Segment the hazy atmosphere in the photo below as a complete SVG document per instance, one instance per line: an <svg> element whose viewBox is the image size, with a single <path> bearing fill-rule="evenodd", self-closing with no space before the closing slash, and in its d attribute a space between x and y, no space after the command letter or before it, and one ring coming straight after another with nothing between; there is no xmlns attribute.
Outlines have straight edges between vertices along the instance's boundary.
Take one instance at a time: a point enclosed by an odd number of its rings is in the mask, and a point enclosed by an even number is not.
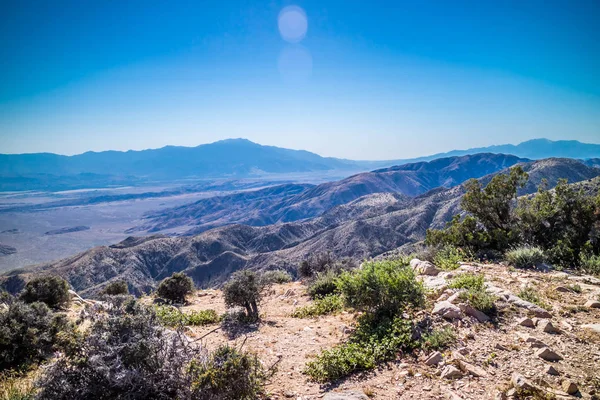
<svg viewBox="0 0 600 400"><path fill-rule="evenodd" d="M60 154L76 154L88 151L158 148L167 145L195 146L231 137L243 137L262 144L313 151L324 156L374 160L408 158L450 150L524 141L540 137L600 143L600 27L600 5L597 1L413 2L386 2L375 5L349 1L255 2L234 0L230 2L181 2L177 8L166 2L86 2L66 0L58 3L39 1L3 2L1 6L0 55L4 61L0 67L0 153L54 152Z"/></svg>

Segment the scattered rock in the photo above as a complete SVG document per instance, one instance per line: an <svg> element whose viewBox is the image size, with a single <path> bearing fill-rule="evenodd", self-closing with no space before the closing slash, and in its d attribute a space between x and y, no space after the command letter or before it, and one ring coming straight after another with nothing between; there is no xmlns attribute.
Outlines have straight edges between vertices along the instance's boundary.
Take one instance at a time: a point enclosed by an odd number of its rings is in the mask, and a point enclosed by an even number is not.
<svg viewBox="0 0 600 400"><path fill-rule="evenodd" d="M490 318L484 313L467 304L462 304L458 307L467 315L473 317L482 323L490 320Z"/></svg>
<svg viewBox="0 0 600 400"><path fill-rule="evenodd" d="M349 391L345 392L332 392L324 394L323 400L368 400L368 397L363 393L355 391Z"/></svg>
<svg viewBox="0 0 600 400"><path fill-rule="evenodd" d="M471 364L467 362L460 360L459 359L458 364L461 370L462 371L466 374L467 374L471 375L475 377L484 377L488 375L486 371L483 369L477 366Z"/></svg>
<svg viewBox="0 0 600 400"><path fill-rule="evenodd" d="M600 324L585 324L580 326L583 329L590 330L592 331L600 334Z"/></svg>
<svg viewBox="0 0 600 400"><path fill-rule="evenodd" d="M526 335L519 335L522 340L530 344L530 347L535 348L543 348L548 346L543 342L535 337L528 334L524 334Z"/></svg>
<svg viewBox="0 0 600 400"><path fill-rule="evenodd" d="M413 270L420 275L435 276L441 271L435 267L431 262L427 261L422 261L415 258L410 261L410 265Z"/></svg>
<svg viewBox="0 0 600 400"><path fill-rule="evenodd" d="M517 325L526 327L530 328L534 328L535 326L535 325L532 319L525 317L527 318L523 318L517 321Z"/></svg>
<svg viewBox="0 0 600 400"><path fill-rule="evenodd" d="M431 366L436 365L443 361L443 357L441 353L438 350L431 355L429 356L425 362L426 365Z"/></svg>
<svg viewBox="0 0 600 400"><path fill-rule="evenodd" d="M545 373L549 375L557 376L561 374L551 365L548 365L545 370Z"/></svg>
<svg viewBox="0 0 600 400"><path fill-rule="evenodd" d="M560 333L560 330L553 325L550 320L540 320L538 324L538 326L542 331L547 333L556 334Z"/></svg>
<svg viewBox="0 0 600 400"><path fill-rule="evenodd" d="M441 315L443 318L450 319L458 319L463 316L462 312L460 308L447 301L441 301L443 302L436 303L433 310L433 314Z"/></svg>
<svg viewBox="0 0 600 400"><path fill-rule="evenodd" d="M554 289L559 292L568 293L572 292L573 291L569 288L564 286L559 286Z"/></svg>
<svg viewBox="0 0 600 400"><path fill-rule="evenodd" d="M592 308L596 309L600 308L600 301L590 300L585 303L584 307L588 308Z"/></svg>
<svg viewBox="0 0 600 400"><path fill-rule="evenodd" d="M563 358L558 354L547 347L543 347L545 348L540 348L536 353L537 356L547 361L553 362L562 360Z"/></svg>
<svg viewBox="0 0 600 400"><path fill-rule="evenodd" d="M511 292L497 287L487 282L486 284L488 292L492 293L504 298L508 302L514 305L525 309L533 313L536 317L541 318L551 318L552 316L548 311L530 302L524 300L515 295Z"/></svg>
<svg viewBox="0 0 600 400"><path fill-rule="evenodd" d="M516 372L514 372L511 378L511 382L514 388L523 391L532 391L536 389L534 385L530 382L522 375Z"/></svg>
<svg viewBox="0 0 600 400"><path fill-rule="evenodd" d="M579 392L579 389L577 385L573 382L569 380L565 380L562 384L562 389L567 393L570 395L573 395Z"/></svg>
<svg viewBox="0 0 600 400"><path fill-rule="evenodd" d="M457 379L462 377L463 375L460 370L459 370L455 367L451 365L448 365L443 369L441 374L441 378L448 379Z"/></svg>
<svg viewBox="0 0 600 400"><path fill-rule="evenodd" d="M453 304L458 300L463 292L465 292L465 290L460 290L450 295L447 299L447 301Z"/></svg>

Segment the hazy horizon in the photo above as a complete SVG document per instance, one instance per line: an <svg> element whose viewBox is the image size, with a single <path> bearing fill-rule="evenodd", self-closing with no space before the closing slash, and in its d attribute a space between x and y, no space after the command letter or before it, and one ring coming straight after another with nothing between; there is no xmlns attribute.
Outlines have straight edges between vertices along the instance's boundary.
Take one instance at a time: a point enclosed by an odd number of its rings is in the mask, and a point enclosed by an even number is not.
<svg viewBox="0 0 600 400"><path fill-rule="evenodd" d="M354 3L335 0L278 1L261 4L238 0L226 4L181 1L175 5L132 1L125 4L105 2L90 4L69 0L60 5L22 2L0 5L5 21L0 27L0 54L5 61L0 68L0 152L76 154L91 151L161 148L167 145L191 146L236 137L279 147L307 150L328 157L377 160L409 158L452 150L520 142L539 137L595 143L600 136L600 32L600 2L588 1L474 3L467 1L450 2L374 4Z"/></svg>

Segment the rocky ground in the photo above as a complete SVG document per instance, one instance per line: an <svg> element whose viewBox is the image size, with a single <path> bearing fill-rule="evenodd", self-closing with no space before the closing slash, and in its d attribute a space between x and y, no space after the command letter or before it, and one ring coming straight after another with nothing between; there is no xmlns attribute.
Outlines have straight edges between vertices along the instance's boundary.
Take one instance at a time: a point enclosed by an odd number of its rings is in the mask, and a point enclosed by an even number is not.
<svg viewBox="0 0 600 400"><path fill-rule="evenodd" d="M523 271L500 265L463 264L457 271L440 272L423 263L413 264L422 273L421 277L430 291L427 311L438 326L450 326L456 333L458 341L441 353L419 351L380 366L377 370L360 373L332 385L320 385L311 381L302 372L306 363L323 349L330 348L348 338L356 315L347 312L310 319L298 319L290 316L294 309L309 303L304 284L297 282L273 286L261 305L262 322L242 332L226 332L218 325L188 328L190 336L203 341L209 348L227 342L256 352L265 366L275 371L266 387L272 399L316 399L484 399L523 398L556 399L569 398L600 398L600 279L553 271ZM497 295L498 316L490 320L461 303L453 290L445 288L452 276L465 272L476 272L485 274L487 290ZM214 309L218 312L226 312L221 292L217 290L198 291L184 310ZM537 293L541 307L518 297L518 293L527 286Z"/></svg>

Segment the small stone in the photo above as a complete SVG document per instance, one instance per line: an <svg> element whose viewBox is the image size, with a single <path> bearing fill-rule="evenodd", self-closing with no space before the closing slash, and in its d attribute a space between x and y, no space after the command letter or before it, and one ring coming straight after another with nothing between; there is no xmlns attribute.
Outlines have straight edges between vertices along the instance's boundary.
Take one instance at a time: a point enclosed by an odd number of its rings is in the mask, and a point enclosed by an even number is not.
<svg viewBox="0 0 600 400"><path fill-rule="evenodd" d="M426 365L431 366L436 365L443 361L443 357L441 353L438 350L431 355L429 356L425 362Z"/></svg>
<svg viewBox="0 0 600 400"><path fill-rule="evenodd" d="M544 360L553 362L562 360L563 358L558 354L547 347L539 349L536 353L536 355Z"/></svg>
<svg viewBox="0 0 600 400"><path fill-rule="evenodd" d="M600 308L600 301L590 300L585 303L584 307L589 308L597 309Z"/></svg>
<svg viewBox="0 0 600 400"><path fill-rule="evenodd" d="M573 291L569 288L564 286L559 286L554 289L558 292L569 293Z"/></svg>
<svg viewBox="0 0 600 400"><path fill-rule="evenodd" d="M517 321L517 325L526 327L530 328L534 328L535 326L535 325L532 319L526 317Z"/></svg>
<svg viewBox="0 0 600 400"><path fill-rule="evenodd" d="M519 390L526 391L531 391L535 389L534 385L527 380L524 376L516 372L514 372L511 378L511 382L514 388Z"/></svg>
<svg viewBox="0 0 600 400"><path fill-rule="evenodd" d="M545 370L546 374L556 376L560 375L560 374L552 365L548 365Z"/></svg>
<svg viewBox="0 0 600 400"><path fill-rule="evenodd" d="M460 368L464 373L469 374L475 377L483 377L487 376L487 372L481 368L461 360L459 360L458 363Z"/></svg>
<svg viewBox="0 0 600 400"><path fill-rule="evenodd" d="M422 261L415 258L410 261L410 265L413 270L420 275L436 276L440 271L440 270L436 268L433 264L427 261Z"/></svg>
<svg viewBox="0 0 600 400"><path fill-rule="evenodd" d="M562 384L562 389L567 393L570 395L573 395L579 392L579 388L578 387L574 382L568 380L564 380Z"/></svg>
<svg viewBox="0 0 600 400"><path fill-rule="evenodd" d="M519 335L520 338L527 343L529 343L531 348L539 348L548 347L545 343L531 335L527 334L523 335Z"/></svg>
<svg viewBox="0 0 600 400"><path fill-rule="evenodd" d="M443 370L441 374L441 377L447 379L457 379L462 377L463 376L460 370L459 370L455 367L451 365L447 365Z"/></svg>
<svg viewBox="0 0 600 400"><path fill-rule="evenodd" d="M368 397L363 393L355 391L350 391L346 392L331 392L324 395L323 400L368 400Z"/></svg>
<svg viewBox="0 0 600 400"><path fill-rule="evenodd" d="M448 297L447 301L453 304L458 300L463 292L466 292L463 290L459 290L458 292L454 293Z"/></svg>
<svg viewBox="0 0 600 400"><path fill-rule="evenodd" d="M459 307L465 314L474 318L478 320L477 321L482 323L490 320L490 318L484 313L467 304L461 304Z"/></svg>
<svg viewBox="0 0 600 400"><path fill-rule="evenodd" d="M459 307L456 306L447 301L441 301L443 302L436 303L433 310L433 314L441 315L444 319L457 319L461 318L463 314Z"/></svg>
<svg viewBox="0 0 600 400"><path fill-rule="evenodd" d="M538 322L538 327L544 332L554 334L560 333L560 330L553 325L549 320L540 320L539 324Z"/></svg>

